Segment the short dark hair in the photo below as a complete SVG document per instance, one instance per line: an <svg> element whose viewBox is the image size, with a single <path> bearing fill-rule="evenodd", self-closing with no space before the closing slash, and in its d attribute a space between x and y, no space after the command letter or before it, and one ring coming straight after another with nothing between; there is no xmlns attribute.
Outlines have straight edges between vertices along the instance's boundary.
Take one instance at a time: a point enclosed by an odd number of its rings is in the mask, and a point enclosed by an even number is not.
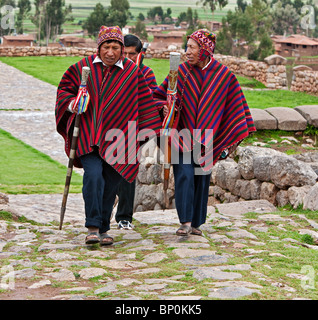
<svg viewBox="0 0 318 320"><path fill-rule="evenodd" d="M137 36L129 34L124 36L124 41L125 47L135 47L137 53L140 53L142 48L142 43L140 39Z"/></svg>

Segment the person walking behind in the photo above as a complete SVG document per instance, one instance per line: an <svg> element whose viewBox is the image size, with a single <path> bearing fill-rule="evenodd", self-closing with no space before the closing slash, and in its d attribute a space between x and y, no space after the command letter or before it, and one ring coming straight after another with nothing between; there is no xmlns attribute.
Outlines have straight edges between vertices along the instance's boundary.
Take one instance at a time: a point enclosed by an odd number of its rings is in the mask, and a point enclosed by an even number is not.
<svg viewBox="0 0 318 320"><path fill-rule="evenodd" d="M118 224L118 228L128 230L133 228L132 221L133 217L136 180L130 183L124 179L119 185L117 193L118 197L118 203L117 210L115 215L115 219ZM142 43L140 39L134 35L130 34L124 36L124 56L129 59L136 63L137 58L142 49ZM148 86L151 90L155 90L157 88L157 84L155 76L153 70L149 67L143 64L139 66L145 78Z"/></svg>

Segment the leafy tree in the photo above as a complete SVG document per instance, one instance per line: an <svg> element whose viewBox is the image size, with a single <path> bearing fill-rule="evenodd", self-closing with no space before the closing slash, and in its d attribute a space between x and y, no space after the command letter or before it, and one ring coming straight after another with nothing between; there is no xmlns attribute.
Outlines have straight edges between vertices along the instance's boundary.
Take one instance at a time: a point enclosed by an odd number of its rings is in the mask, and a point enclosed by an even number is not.
<svg viewBox="0 0 318 320"><path fill-rule="evenodd" d="M130 14L129 11L130 5L128 0L111 0L111 5L108 9L108 13L109 13L107 21L108 26L109 25L117 25L121 28L123 28L127 23Z"/></svg>
<svg viewBox="0 0 318 320"><path fill-rule="evenodd" d="M164 12L161 6L157 6L155 7L154 7L148 10L147 15L150 20L155 21L156 17L158 16L161 20L162 22L164 18Z"/></svg>
<svg viewBox="0 0 318 320"><path fill-rule="evenodd" d="M265 0L252 0L251 4L246 7L246 11L245 12L250 18L253 23L255 30L258 36L260 33L260 28L264 28L266 32L271 33L272 21L271 13L270 8L271 10L269 3Z"/></svg>
<svg viewBox="0 0 318 320"><path fill-rule="evenodd" d="M218 35L218 39L216 48L216 52L238 56L246 55L251 59L260 60L273 53L273 45L269 35L271 32L271 24L270 7L264 0L252 0L252 3L246 6L245 11L239 8L236 8L235 12L229 11L226 16L222 21L223 25Z"/></svg>
<svg viewBox="0 0 318 320"><path fill-rule="evenodd" d="M246 47L247 49L247 55L251 49L255 40L255 29L252 21L250 17L240 9L236 9L235 12L229 11L228 12L225 18L222 19L223 26L219 32L217 39L216 51L222 54L226 54L231 55L240 56L246 53Z"/></svg>
<svg viewBox="0 0 318 320"><path fill-rule="evenodd" d="M66 7L65 4L65 0L51 0L48 4L46 10L46 15L45 19L46 23L46 31L47 43L48 45L48 40L52 38L54 40L56 39L57 35L62 33L63 31L62 27L65 22L68 21L72 21L74 20L72 16L70 16L70 15L72 11L72 6L70 5Z"/></svg>
<svg viewBox="0 0 318 320"><path fill-rule="evenodd" d="M238 9L239 9L244 13L247 6L248 5L246 1L242 0L237 0L237 5Z"/></svg>
<svg viewBox="0 0 318 320"><path fill-rule="evenodd" d="M108 10L100 3L97 3L93 11L85 21L83 24L83 29L87 30L90 35L97 36L99 32L100 27L105 24L108 18L109 14Z"/></svg>
<svg viewBox="0 0 318 320"><path fill-rule="evenodd" d="M57 34L62 33L62 25L68 20L74 19L68 15L72 12L72 6L65 7L65 0L35 0L35 14L31 19L33 23L37 26L38 32L38 38L39 42L46 36L46 44L47 46L50 38L56 39Z"/></svg>
<svg viewBox="0 0 318 320"><path fill-rule="evenodd" d="M278 1L273 8L272 16L273 20L273 24L272 25L273 31L275 34L284 35L288 34L289 32L290 27L293 26L293 30L294 34L296 32L296 28L300 21L300 17L297 13L297 11L292 5L288 4L284 7L283 6L281 1Z"/></svg>
<svg viewBox="0 0 318 320"><path fill-rule="evenodd" d="M228 1L226 0L200 0L196 3L202 3L203 7L207 7L211 10L212 14L213 17L214 15L214 11L216 10L217 4L221 10L223 8L228 4Z"/></svg>
<svg viewBox="0 0 318 320"><path fill-rule="evenodd" d="M17 18L16 25L17 33L22 34L23 34L24 30L23 25L23 21L27 18L28 14L31 10L31 4L29 0L19 0L18 3L19 11L16 18Z"/></svg>
<svg viewBox="0 0 318 320"><path fill-rule="evenodd" d="M272 55L274 52L273 42L272 41L269 35L265 30L261 30L260 33L260 43L258 49L259 50L257 59L259 60L263 60L268 56Z"/></svg>
<svg viewBox="0 0 318 320"><path fill-rule="evenodd" d="M146 27L144 23L139 19L138 18L134 28L132 28L132 32L135 34L140 38L144 40L146 40L148 39L148 35L146 31Z"/></svg>
<svg viewBox="0 0 318 320"><path fill-rule="evenodd" d="M43 23L45 11L47 0L35 0L34 5L35 3L35 13L31 18L32 23L37 27L37 37L39 44L41 41L41 37L42 39L44 35L43 28Z"/></svg>
<svg viewBox="0 0 318 320"><path fill-rule="evenodd" d="M122 28L126 25L130 14L129 10L130 6L128 0L111 0L111 4L110 7L106 8L100 3L97 3L93 11L85 21L83 24L83 29L88 31L89 34L95 37L98 35L99 30L102 25L113 25L113 26L117 25Z"/></svg>
<svg viewBox="0 0 318 320"><path fill-rule="evenodd" d="M187 22L189 26L188 28L193 29L197 26L199 20L197 10L193 10L195 11L193 12L191 7L188 7L187 12L181 12L178 17L178 24L180 24L182 22Z"/></svg>
<svg viewBox="0 0 318 320"><path fill-rule="evenodd" d="M138 16L137 17L137 21L139 18L140 21L144 21L145 20L145 16L141 13L140 12Z"/></svg>
<svg viewBox="0 0 318 320"><path fill-rule="evenodd" d="M216 53L227 55L233 55L234 42L232 36L229 26L226 20L226 18L222 18L222 23L223 27L220 30L217 36L217 44L215 50Z"/></svg>

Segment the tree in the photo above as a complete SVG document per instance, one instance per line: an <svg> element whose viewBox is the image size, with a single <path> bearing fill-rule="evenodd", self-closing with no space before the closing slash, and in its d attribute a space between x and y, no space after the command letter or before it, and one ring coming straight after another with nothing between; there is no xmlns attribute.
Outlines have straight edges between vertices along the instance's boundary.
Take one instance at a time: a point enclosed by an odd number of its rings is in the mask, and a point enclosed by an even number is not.
<svg viewBox="0 0 318 320"><path fill-rule="evenodd" d="M99 32L100 27L105 24L108 18L109 14L108 10L100 3L97 3L93 11L85 21L83 24L83 29L87 30L90 35L97 36Z"/></svg>
<svg viewBox="0 0 318 320"><path fill-rule="evenodd" d="M65 0L50 0L47 4L46 8L45 17L46 44L48 45L49 39L55 40L58 34L62 33L63 29L62 28L63 25L67 20L72 21L74 18L68 15L72 12L72 6L65 7Z"/></svg>
<svg viewBox="0 0 318 320"><path fill-rule="evenodd" d="M19 13L18 11L16 25L17 33L22 34L23 34L24 30L23 25L23 21L27 18L28 14L31 10L31 4L29 0L19 0L18 3Z"/></svg>
<svg viewBox="0 0 318 320"><path fill-rule="evenodd" d="M117 25L122 29L127 23L128 19L130 15L129 10L130 6L128 0L111 0L111 3L110 7L106 8L100 3L97 3L93 11L83 23L83 29L88 31L88 34L95 37L98 35L99 30L102 25L113 25L113 26Z"/></svg>
<svg viewBox="0 0 318 320"><path fill-rule="evenodd" d="M288 34L290 31L290 27L293 27L293 32L295 33L300 21L300 16L298 15L296 10L292 5L288 4L284 7L283 6L281 1L279 1L274 5L272 13L273 22L272 26L274 34L284 35Z"/></svg>
<svg viewBox="0 0 318 320"><path fill-rule="evenodd" d="M46 38L46 45L48 45L49 39L54 38L60 33L62 32L62 25L68 20L72 20L72 17L68 17L72 10L72 6L65 7L65 0L35 0L35 14L31 19L33 23L37 26L38 32L38 40L40 44L41 39Z"/></svg>
<svg viewBox="0 0 318 320"><path fill-rule="evenodd" d="M156 17L158 16L161 20L162 22L164 18L164 12L161 6L156 6L158 7L154 7L149 10L148 9L147 16L150 20L155 21Z"/></svg>
<svg viewBox="0 0 318 320"><path fill-rule="evenodd" d="M246 1L242 0L237 0L237 5L238 9L239 9L244 13L247 6L248 5Z"/></svg>
<svg viewBox="0 0 318 320"><path fill-rule="evenodd" d="M247 5L244 11L240 8L236 8L235 12L229 11L226 16L222 21L223 25L218 35L218 39L216 48L216 52L238 56L244 55L251 59L258 60L262 60L267 56L273 53L273 46L272 41L269 35L271 34L271 23L272 19L270 13L270 7L264 0L252 0L251 4Z"/></svg>
<svg viewBox="0 0 318 320"><path fill-rule="evenodd" d="M43 19L45 11L46 4L47 0L35 0L34 5L35 3L35 13L31 18L32 23L37 27L37 37L39 44L41 41L42 36L43 38L43 30L42 32L43 26Z"/></svg>
<svg viewBox="0 0 318 320"><path fill-rule="evenodd" d="M135 25L135 28L132 28L132 32L142 39L143 40L147 40L148 38L147 32L146 31L146 27L144 23L141 20L137 19L137 21Z"/></svg>
<svg viewBox="0 0 318 320"><path fill-rule="evenodd" d="M272 24L272 19L271 15L270 6L266 0L252 0L251 4L246 7L245 13L250 17L258 37L259 33L260 35L260 28L264 28L266 32L270 33L271 32Z"/></svg>
<svg viewBox="0 0 318 320"><path fill-rule="evenodd" d="M139 18L140 21L144 21L145 20L145 16L141 13L140 12L138 16L137 17L137 21Z"/></svg>
<svg viewBox="0 0 318 320"><path fill-rule="evenodd" d="M234 42L230 31L229 26L226 20L226 18L222 18L222 24L223 26L220 30L217 36L217 44L215 50L216 53L227 55L233 55Z"/></svg>
<svg viewBox="0 0 318 320"><path fill-rule="evenodd" d="M259 60L263 60L274 53L274 50L273 43L269 35L265 30L261 30L260 33L260 43L258 47L258 51L259 50L257 59Z"/></svg>
<svg viewBox="0 0 318 320"><path fill-rule="evenodd" d="M111 0L111 5L108 9L108 13L107 24L112 25L117 25L121 28L123 28L127 23L130 14L129 11L130 5L128 0Z"/></svg>
<svg viewBox="0 0 318 320"><path fill-rule="evenodd" d="M228 4L228 1L226 0L200 0L196 3L202 3L203 7L209 7L212 13L213 18L214 16L214 11L216 10L217 4L221 10L223 8Z"/></svg>

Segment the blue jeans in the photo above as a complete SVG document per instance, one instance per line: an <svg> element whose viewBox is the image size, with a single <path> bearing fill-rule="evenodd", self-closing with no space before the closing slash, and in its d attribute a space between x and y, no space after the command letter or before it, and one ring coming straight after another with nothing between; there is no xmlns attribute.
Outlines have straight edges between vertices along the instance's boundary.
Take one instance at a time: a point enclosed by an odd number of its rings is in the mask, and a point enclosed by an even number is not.
<svg viewBox="0 0 318 320"><path fill-rule="evenodd" d="M117 222L124 220L128 221L131 223L132 221L134 206L135 188L136 184L136 180L135 180L131 183L123 179L123 180L119 185L117 193L119 199L118 202L118 206L115 218Z"/></svg>
<svg viewBox="0 0 318 320"><path fill-rule="evenodd" d="M177 212L179 217L180 223L191 222L191 227L198 228L206 222L207 206L211 174L211 173L203 175L195 175L195 168L199 168L200 166L194 163L192 152L188 152L179 154L179 164L173 164L173 168L175 183L175 199Z"/></svg>
<svg viewBox="0 0 318 320"><path fill-rule="evenodd" d="M83 187L82 191L85 204L85 214L86 218L85 227L98 227L100 233L104 233L110 229L110 219L119 183L123 180L122 176L99 156L96 150L95 152L82 156L80 159L84 169L83 183Z"/></svg>

